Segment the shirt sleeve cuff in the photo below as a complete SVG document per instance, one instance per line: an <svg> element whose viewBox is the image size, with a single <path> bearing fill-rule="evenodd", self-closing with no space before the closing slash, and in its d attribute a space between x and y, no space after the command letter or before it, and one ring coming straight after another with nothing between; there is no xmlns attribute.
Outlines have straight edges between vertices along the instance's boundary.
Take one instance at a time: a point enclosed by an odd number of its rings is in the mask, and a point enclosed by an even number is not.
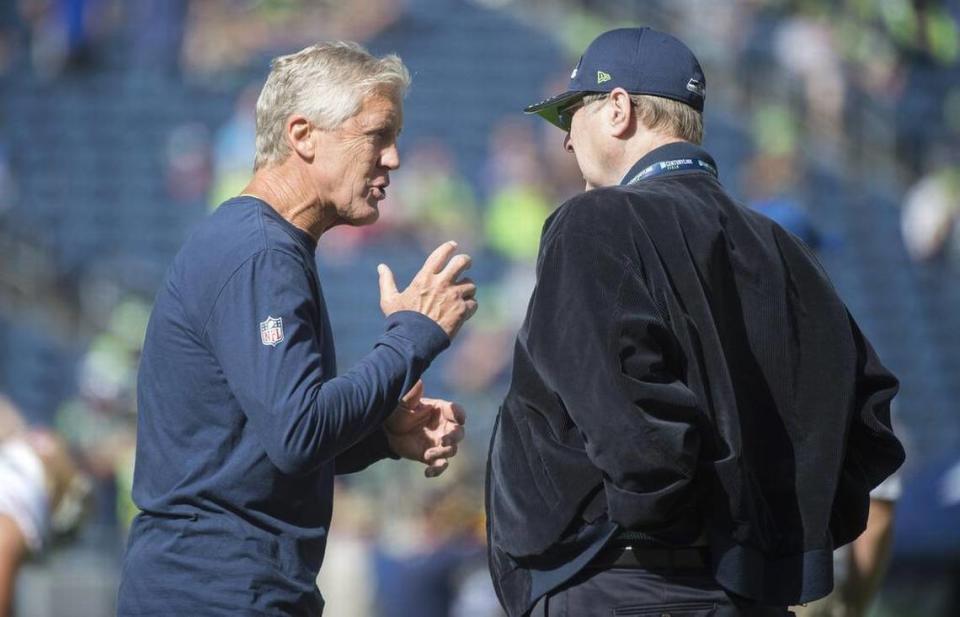
<svg viewBox="0 0 960 617"><path fill-rule="evenodd" d="M396 460L401 457L393 452L390 447L385 429L381 427L340 455L336 458L335 467L337 475L355 473L364 469L376 462L387 458Z"/></svg>
<svg viewBox="0 0 960 617"><path fill-rule="evenodd" d="M369 448L371 459L373 462L387 458L397 460L401 457L393 452L390 447L386 431L385 429L381 427L373 432L368 438L365 445Z"/></svg>
<svg viewBox="0 0 960 617"><path fill-rule="evenodd" d="M413 311L399 311L387 316L387 337L401 339L410 345L417 357L430 362L450 345L450 340L442 328L434 321L421 313Z"/></svg>

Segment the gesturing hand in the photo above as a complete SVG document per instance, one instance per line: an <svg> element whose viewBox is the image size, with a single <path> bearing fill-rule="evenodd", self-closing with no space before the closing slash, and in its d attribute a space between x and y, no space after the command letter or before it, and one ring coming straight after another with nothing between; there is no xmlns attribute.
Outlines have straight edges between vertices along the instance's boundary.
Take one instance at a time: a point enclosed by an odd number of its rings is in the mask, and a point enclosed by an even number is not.
<svg viewBox="0 0 960 617"><path fill-rule="evenodd" d="M464 322L474 314L477 308L476 285L468 278L456 280L471 264L471 258L465 254L452 255L458 246L454 241L448 241L434 250L404 292L399 292L392 271L384 263L378 266L381 306L385 316L401 310L410 310L419 312L434 320L452 340Z"/></svg>
<svg viewBox="0 0 960 617"><path fill-rule="evenodd" d="M384 426L391 449L399 456L426 464L425 476L429 478L438 476L447 468L449 459L457 454L457 445L464 437L465 412L460 405L443 400L422 397L423 389L423 381L418 381L412 389L404 396L396 409L387 419Z"/></svg>

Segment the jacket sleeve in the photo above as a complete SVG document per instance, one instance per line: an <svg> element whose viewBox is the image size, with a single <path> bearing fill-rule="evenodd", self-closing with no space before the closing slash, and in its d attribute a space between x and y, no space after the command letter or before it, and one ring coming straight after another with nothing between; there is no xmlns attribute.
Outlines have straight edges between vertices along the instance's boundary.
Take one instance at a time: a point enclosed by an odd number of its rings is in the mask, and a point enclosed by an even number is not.
<svg viewBox="0 0 960 617"><path fill-rule="evenodd" d="M387 328L370 353L343 375L325 380L322 368L322 354L333 346L323 339L322 307L314 296L310 275L296 257L282 251L267 249L252 257L233 274L220 293L204 330L205 340L222 369L226 381L273 464L285 474L306 473L330 461L373 432L391 412L404 392L410 389L432 361L450 342L438 324L421 314L405 311L387 317ZM262 337L260 326L268 317L279 319L281 341Z"/></svg>
<svg viewBox="0 0 960 617"><path fill-rule="evenodd" d="M855 391L851 421L848 430L846 449L832 511L831 528L835 545L839 546L855 540L865 527L869 508L869 492L880 484L900 467L905 459L904 449L892 430L890 405L899 388L898 380L881 363L875 351L854 320L848 313L848 317L857 351Z"/></svg>
<svg viewBox="0 0 960 617"><path fill-rule="evenodd" d="M678 374L679 347L655 305L636 265L600 238L578 232L559 232L545 238L538 266L538 282L528 311L525 343L543 379L555 393L580 432L589 458L602 473L608 513L612 521L628 529L662 530L658 537L670 537L670 526L693 510L692 480L699 458L701 413L697 399Z"/></svg>

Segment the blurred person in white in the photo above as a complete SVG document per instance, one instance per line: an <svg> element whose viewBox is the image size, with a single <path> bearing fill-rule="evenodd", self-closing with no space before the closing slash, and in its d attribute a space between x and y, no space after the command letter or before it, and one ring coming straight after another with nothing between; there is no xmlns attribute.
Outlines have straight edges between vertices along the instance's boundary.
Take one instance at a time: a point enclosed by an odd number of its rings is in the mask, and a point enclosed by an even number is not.
<svg viewBox="0 0 960 617"><path fill-rule="evenodd" d="M90 482L76 465L65 442L50 431L28 427L11 401L0 395L0 617L13 615L17 574L28 559L42 555L55 539L68 537L79 528L91 490Z"/></svg>
<svg viewBox="0 0 960 617"><path fill-rule="evenodd" d="M901 218L901 227L904 243L911 258L919 262L933 260L943 256L960 263L960 164L955 163L939 166L920 178L905 194ZM952 155L944 153L938 158L942 160Z"/></svg>

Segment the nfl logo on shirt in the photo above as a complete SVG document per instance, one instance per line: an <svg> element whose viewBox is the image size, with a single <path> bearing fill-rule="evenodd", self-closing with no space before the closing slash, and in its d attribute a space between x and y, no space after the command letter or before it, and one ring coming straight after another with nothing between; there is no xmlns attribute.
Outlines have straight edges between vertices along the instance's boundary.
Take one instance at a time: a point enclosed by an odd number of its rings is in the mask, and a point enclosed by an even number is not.
<svg viewBox="0 0 960 617"><path fill-rule="evenodd" d="M278 344L283 341L284 337L282 322L282 318L274 318L268 315L267 319L259 324L260 328L261 341L263 345L275 347Z"/></svg>

